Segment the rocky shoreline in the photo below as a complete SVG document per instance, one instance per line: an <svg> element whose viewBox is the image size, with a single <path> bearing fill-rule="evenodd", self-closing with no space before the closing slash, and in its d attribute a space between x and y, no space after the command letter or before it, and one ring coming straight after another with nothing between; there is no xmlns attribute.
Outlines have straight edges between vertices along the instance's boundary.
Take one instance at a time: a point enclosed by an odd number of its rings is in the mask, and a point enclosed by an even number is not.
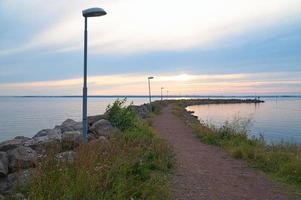
<svg viewBox="0 0 301 200"><path fill-rule="evenodd" d="M75 158L75 154L74 149L81 144L83 140L81 135L82 127L82 122L77 122L71 119L67 119L62 124L58 125L51 129L44 129L35 134L32 138L22 136L18 136L13 139L1 142L0 145L0 195L4 195L11 194L16 186L21 186L25 185L29 178L35 174L35 168L42 159L46 157L49 152L53 153L58 160L62 162L73 162ZM88 117L88 141L99 139L104 141L114 134L118 134L120 131L109 122L106 113L102 115L92 116ZM168 100L161 102L158 101L161 106L167 103L180 102L181 105L185 107L192 105L226 103L259 103L264 102L259 100L242 100L232 99L228 100L216 99L193 99L189 100ZM140 106L131 105L130 108L139 118L146 118L149 114L149 104L144 104Z"/></svg>
<svg viewBox="0 0 301 200"><path fill-rule="evenodd" d="M59 161L66 162L73 162L75 154L74 149L82 143L82 122L77 122L71 119L67 119L62 124L58 125L51 129L44 129L35 134L32 138L22 136L18 136L13 139L1 142L0 145L0 194L3 195L10 194L16 186L23 186L35 172L35 168L40 161L50 152L55 154L55 156ZM111 124L106 118L106 113L102 115L92 116L88 116L88 139L89 141L98 139L105 140L113 134L118 134L120 131ZM142 118L145 118L149 113L147 105L135 106L132 105L131 108L136 114Z"/></svg>
<svg viewBox="0 0 301 200"><path fill-rule="evenodd" d="M257 99L211 99L207 98L209 99L198 99L180 100L175 100L176 101L178 102L180 106L186 107L194 105L198 105L213 104L231 104L252 103L258 104L260 103L264 103L264 101L256 98ZM171 101L169 102L175 101L173 100L169 100Z"/></svg>

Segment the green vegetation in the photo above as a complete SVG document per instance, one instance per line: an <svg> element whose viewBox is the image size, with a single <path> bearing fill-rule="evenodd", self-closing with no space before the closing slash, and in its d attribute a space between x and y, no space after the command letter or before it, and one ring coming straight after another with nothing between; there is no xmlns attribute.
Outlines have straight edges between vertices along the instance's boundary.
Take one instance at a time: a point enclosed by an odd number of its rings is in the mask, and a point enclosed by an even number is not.
<svg viewBox="0 0 301 200"><path fill-rule="evenodd" d="M138 121L136 115L131 111L129 106L124 106L125 102L126 104L126 99L120 99L122 100L117 99L112 105L108 105L106 112L107 114L107 119L110 121L112 125L118 128L122 131L133 129L135 129L137 126Z"/></svg>
<svg viewBox="0 0 301 200"><path fill-rule="evenodd" d="M108 107L107 111L108 117L112 124L119 128L122 132L107 139L94 140L75 149L75 163L69 163L59 162L53 155L49 155L45 160L41 162L37 169L38 173L26 187L22 188L22 193L32 200L37 199L60 199L69 200L117 199L170 199L170 194L168 180L168 175L173 163L173 158L172 153L169 147L165 142L158 138L144 121L140 120L125 106L125 100L117 100L113 105Z"/></svg>
<svg viewBox="0 0 301 200"><path fill-rule="evenodd" d="M162 106L163 107L167 105L167 101L161 101L157 100L159 101L155 101L151 103L152 107L150 108L152 108L152 112L151 113L155 115L157 115L161 113Z"/></svg>
<svg viewBox="0 0 301 200"><path fill-rule="evenodd" d="M218 146L224 149L228 152L235 158L245 160L251 166L262 170L276 179L288 184L295 186L300 189L296 192L300 193L301 179L301 147L297 145L283 143L279 144L267 145L262 138L257 139L253 138L252 139L247 137L246 122L238 120L234 120L233 122L227 122L221 127L208 126L207 124L201 123L186 111L184 106L175 103L174 110L174 114L182 118L193 130L195 134L199 137L202 142L212 145Z"/></svg>

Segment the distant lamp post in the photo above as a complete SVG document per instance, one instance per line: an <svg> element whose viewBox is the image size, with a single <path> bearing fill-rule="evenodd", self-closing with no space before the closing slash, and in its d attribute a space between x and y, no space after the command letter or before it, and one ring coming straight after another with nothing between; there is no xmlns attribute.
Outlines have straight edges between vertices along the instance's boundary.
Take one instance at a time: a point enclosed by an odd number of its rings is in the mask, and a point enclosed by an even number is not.
<svg viewBox="0 0 301 200"><path fill-rule="evenodd" d="M151 111L152 108L151 103L151 93L150 80L155 78L151 76L152 77L148 77L148 81L149 91L149 101L150 107L149 105Z"/></svg>
<svg viewBox="0 0 301 200"><path fill-rule="evenodd" d="M167 90L167 99L169 99L169 90Z"/></svg>
<svg viewBox="0 0 301 200"><path fill-rule="evenodd" d="M164 87L161 87L161 101L163 101L163 91Z"/></svg>
<svg viewBox="0 0 301 200"><path fill-rule="evenodd" d="M88 127L87 116L87 21L88 17L97 17L102 16L108 14L101 8L90 8L82 11L82 14L85 19L84 41L84 74L83 93L83 121L82 119L83 127L83 133L82 131L83 137L85 142L87 142Z"/></svg>

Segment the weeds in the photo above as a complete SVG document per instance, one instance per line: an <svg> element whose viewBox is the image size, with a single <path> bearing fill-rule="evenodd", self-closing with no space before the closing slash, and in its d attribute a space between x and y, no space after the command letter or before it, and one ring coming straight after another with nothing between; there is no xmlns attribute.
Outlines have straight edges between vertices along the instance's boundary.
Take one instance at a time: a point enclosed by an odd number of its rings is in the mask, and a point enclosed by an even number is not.
<svg viewBox="0 0 301 200"><path fill-rule="evenodd" d="M209 126L205 123L201 123L186 111L185 107L175 104L173 113L183 119L193 130L195 134L199 137L202 142L212 145L218 146L228 151L232 157L247 161L250 166L260 169L280 181L296 186L300 188L301 184L301 147L297 145L285 143L277 144L267 145L262 138L247 138L247 128L248 121L241 123L237 120L232 123L226 122L223 126L219 127Z"/></svg>
<svg viewBox="0 0 301 200"><path fill-rule="evenodd" d="M138 119L124 104L126 100L117 100L114 104L107 109L108 118L114 125L123 131L107 139L95 140L82 145L75 149L75 162L71 164L57 161L52 153L46 159L42 161L37 168L37 173L26 187L22 188L22 192L30 199L60 199L69 200L118 199L170 199L168 179L168 175L173 163L173 158L171 150L167 144L156 136L146 123Z"/></svg>

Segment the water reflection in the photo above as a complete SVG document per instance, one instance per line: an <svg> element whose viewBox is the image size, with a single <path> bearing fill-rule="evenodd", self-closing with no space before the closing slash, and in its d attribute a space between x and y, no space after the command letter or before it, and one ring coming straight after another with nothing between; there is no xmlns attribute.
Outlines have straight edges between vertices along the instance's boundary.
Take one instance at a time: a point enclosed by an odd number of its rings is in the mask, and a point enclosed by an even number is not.
<svg viewBox="0 0 301 200"><path fill-rule="evenodd" d="M301 99L297 98L293 99L294 98L273 98L271 99L264 99L266 103L258 104L230 104L208 105L191 106L186 109L194 111L196 116L201 120L216 125L220 125L226 121L238 116L242 118L252 118L252 125L250 129L249 134L251 136L253 135L257 137L262 133L267 143L284 141L288 142L301 143Z"/></svg>
<svg viewBox="0 0 301 200"><path fill-rule="evenodd" d="M62 123L65 119L70 118L81 122L82 112L82 102L81 98L15 98L0 98L0 111L1 115L0 120L0 141L10 139L18 135L21 135L30 137L37 133L41 129L51 128ZM95 115L104 113L108 104L112 103L117 98L88 98L88 115ZM139 105L148 102L148 98L137 98L133 99L128 99L128 103L132 102L137 105Z"/></svg>

